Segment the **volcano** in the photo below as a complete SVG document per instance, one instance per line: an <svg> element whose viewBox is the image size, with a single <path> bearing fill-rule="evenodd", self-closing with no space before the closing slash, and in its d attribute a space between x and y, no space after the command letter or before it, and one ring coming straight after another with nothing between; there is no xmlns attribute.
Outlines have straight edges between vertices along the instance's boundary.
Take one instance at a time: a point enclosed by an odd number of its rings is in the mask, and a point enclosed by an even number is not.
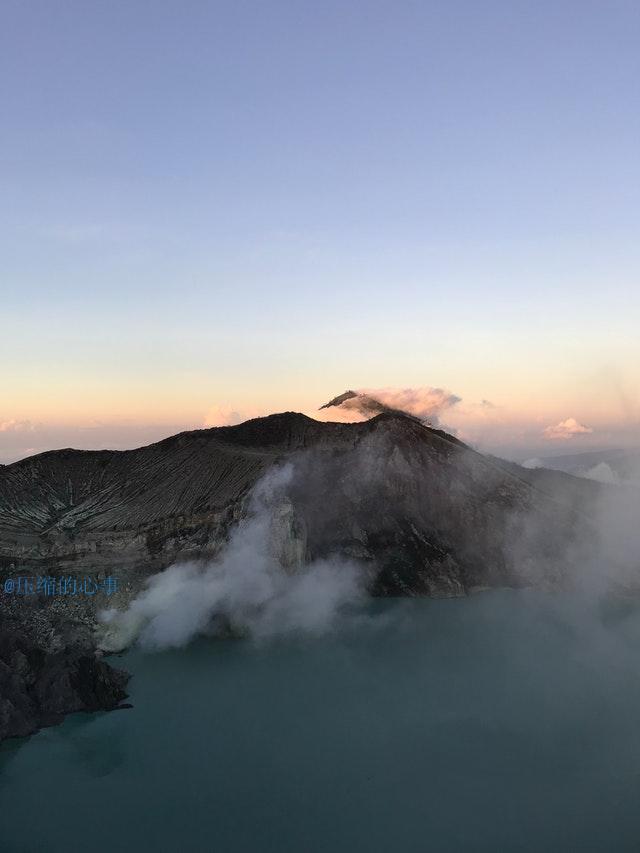
<svg viewBox="0 0 640 853"><path fill-rule="evenodd" d="M117 578L118 590L107 603L122 611L145 586L149 576L175 563L216 561L250 508L255 485L268 473L286 464L294 470L273 512L273 554L286 573L302 572L317 559L343 558L361 567L372 596L461 596L485 587L534 585L544 587L567 584L583 550L591 548L596 534L589 516L605 486L556 471L529 470L480 454L445 432L399 412L387 411L360 423L318 422L297 412L277 414L232 426L185 432L146 447L127 451L52 450L0 468L0 579L3 591L0 635L0 738L23 735L60 720L69 711L115 708L125 697L126 675L95 659L96 612L105 606L104 596L72 595L7 595L17 576Z"/></svg>
<svg viewBox="0 0 640 853"><path fill-rule="evenodd" d="M451 435L396 412L386 412L359 424L319 422L301 414L289 412L251 420L240 425L185 432L140 449L125 451L60 450L43 453L0 468L0 560L3 573L119 573L122 591L137 589L146 576L180 560L214 558L228 538L229 530L243 515L251 488L269 468L290 460L297 471L288 494L286 536L302 562L335 553L355 558L370 566L372 593L384 595L459 595L477 587L552 581L562 575L562 559L567 540L588 528L585 515L600 486L559 474L551 484L543 482L544 472L528 470L479 454ZM574 498L567 503L567 482Z"/></svg>

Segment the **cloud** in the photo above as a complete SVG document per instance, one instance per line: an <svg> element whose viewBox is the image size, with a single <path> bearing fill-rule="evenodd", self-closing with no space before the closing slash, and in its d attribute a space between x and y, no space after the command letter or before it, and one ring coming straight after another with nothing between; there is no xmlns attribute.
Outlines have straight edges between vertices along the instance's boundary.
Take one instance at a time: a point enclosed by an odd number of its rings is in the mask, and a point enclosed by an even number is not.
<svg viewBox="0 0 640 853"><path fill-rule="evenodd" d="M568 440L577 436L589 434L593 433L593 429L585 425L580 423L575 418L571 417L554 425L547 427L543 432L544 437L550 440Z"/></svg>
<svg viewBox="0 0 640 853"><path fill-rule="evenodd" d="M266 413L256 407L244 408L237 408L227 403L212 406L208 411L204 419L203 426L207 428L236 425L244 422L250 419L262 416Z"/></svg>
<svg viewBox="0 0 640 853"><path fill-rule="evenodd" d="M117 450L143 446L184 430L194 428L193 424L185 423L138 423L131 421L114 421L110 422L88 421L82 424L34 422L27 420L10 419L4 421L0 420L0 463L9 464L31 455L45 451L72 447L89 450L108 449Z"/></svg>
<svg viewBox="0 0 640 853"><path fill-rule="evenodd" d="M240 424L244 419L241 413L229 407L223 406L213 406L208 411L205 417L203 426L207 428Z"/></svg>
<svg viewBox="0 0 640 853"><path fill-rule="evenodd" d="M460 402L461 398L442 388L425 387L397 389L392 388L372 389L362 389L355 391L347 391L331 400L319 408L337 408L365 419L384 412L401 412L436 425L441 413Z"/></svg>
<svg viewBox="0 0 640 853"><path fill-rule="evenodd" d="M18 421L14 419L4 421L0 421L0 432L6 433L25 432L35 432L35 426L31 421L27 420Z"/></svg>

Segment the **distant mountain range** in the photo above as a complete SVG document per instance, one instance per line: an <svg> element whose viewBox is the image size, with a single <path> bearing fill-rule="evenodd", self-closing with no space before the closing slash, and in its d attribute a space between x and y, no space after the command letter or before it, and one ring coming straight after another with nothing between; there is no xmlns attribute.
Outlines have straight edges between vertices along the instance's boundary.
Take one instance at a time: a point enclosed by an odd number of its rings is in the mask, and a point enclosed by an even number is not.
<svg viewBox="0 0 640 853"><path fill-rule="evenodd" d="M573 475L611 484L627 484L640 486L640 449L612 449L603 451L594 451L550 457L533 458L528 460L524 463L525 467L532 468L542 467L552 470L562 471Z"/></svg>

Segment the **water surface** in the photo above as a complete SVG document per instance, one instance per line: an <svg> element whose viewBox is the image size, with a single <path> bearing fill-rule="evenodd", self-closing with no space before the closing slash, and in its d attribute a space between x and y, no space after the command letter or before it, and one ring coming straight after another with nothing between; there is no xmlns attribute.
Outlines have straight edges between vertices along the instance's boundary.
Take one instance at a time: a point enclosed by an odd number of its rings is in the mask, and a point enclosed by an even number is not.
<svg viewBox="0 0 640 853"><path fill-rule="evenodd" d="M139 851L390 851L640 851L640 612L632 608L595 607L524 592L495 592L460 600L383 603L330 638L282 640L259 646L249 641L200 640L185 650L154 654L128 653L121 663L132 672L131 697L135 709L108 714L75 715L60 726L0 747L0 849L2 853Z"/></svg>

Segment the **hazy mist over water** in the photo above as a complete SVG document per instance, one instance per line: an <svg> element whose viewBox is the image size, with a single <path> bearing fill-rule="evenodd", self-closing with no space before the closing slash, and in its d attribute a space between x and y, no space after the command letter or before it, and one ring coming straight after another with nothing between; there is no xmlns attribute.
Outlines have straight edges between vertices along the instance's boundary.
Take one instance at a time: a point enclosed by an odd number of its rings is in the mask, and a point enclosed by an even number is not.
<svg viewBox="0 0 640 853"><path fill-rule="evenodd" d="M262 851L497 851L637 851L640 840L640 731L637 724L640 707L640 612L635 606L520 591L495 591L462 600L374 602L367 619L323 638L277 639L266 642L200 639L186 649L152 654L129 652L121 662L135 674L130 686L134 710L102 715L76 716L21 743L5 744L0 751L0 847L4 853L69 851L69 837L80 838L91 851L187 850Z"/></svg>

